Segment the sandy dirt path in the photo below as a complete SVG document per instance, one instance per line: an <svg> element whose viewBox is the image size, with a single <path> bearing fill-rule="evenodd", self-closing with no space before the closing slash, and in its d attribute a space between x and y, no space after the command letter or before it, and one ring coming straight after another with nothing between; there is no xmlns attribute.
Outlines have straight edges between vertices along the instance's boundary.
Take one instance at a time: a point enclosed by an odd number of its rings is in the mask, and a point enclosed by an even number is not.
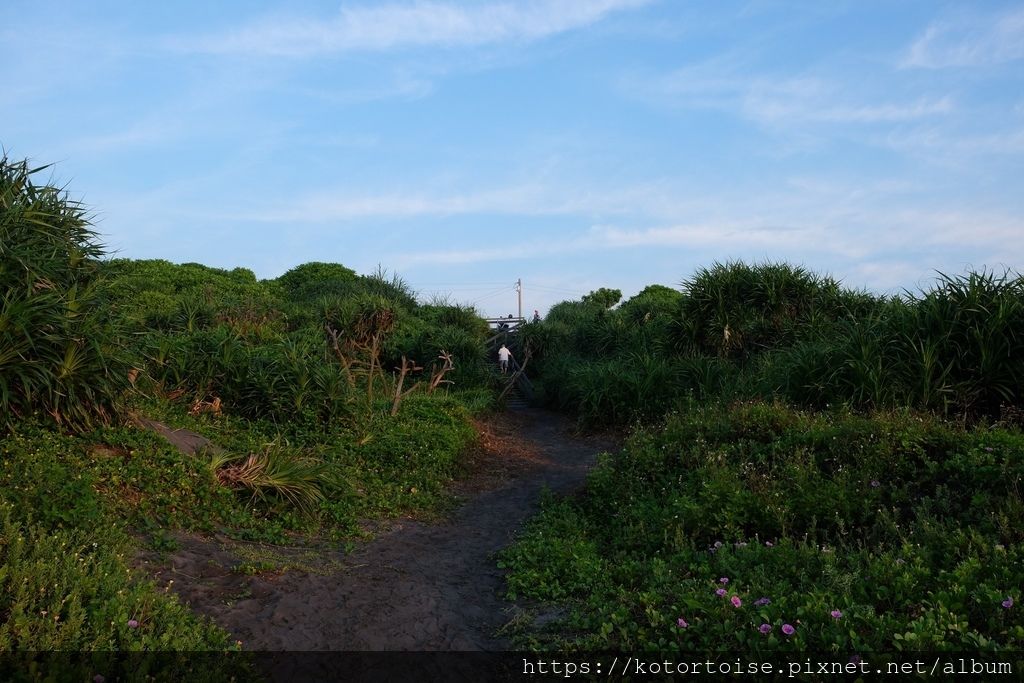
<svg viewBox="0 0 1024 683"><path fill-rule="evenodd" d="M501 422L484 430L490 445L478 459L475 475L458 490L465 502L444 521L434 523L399 519L372 540L358 545L352 552L315 551L328 569L317 573L293 570L249 576L229 570L241 561L228 543L182 535L181 549L161 561L154 554L140 558L162 584L173 579L172 589L195 609L228 630L250 650L332 650L489 651L506 649L509 644L498 632L509 619L509 603L503 600L503 572L496 567L495 554L510 543L515 533L537 509L543 487L564 495L580 487L598 452L610 448L610 441L574 438L568 421L550 413L529 409L498 416Z"/></svg>

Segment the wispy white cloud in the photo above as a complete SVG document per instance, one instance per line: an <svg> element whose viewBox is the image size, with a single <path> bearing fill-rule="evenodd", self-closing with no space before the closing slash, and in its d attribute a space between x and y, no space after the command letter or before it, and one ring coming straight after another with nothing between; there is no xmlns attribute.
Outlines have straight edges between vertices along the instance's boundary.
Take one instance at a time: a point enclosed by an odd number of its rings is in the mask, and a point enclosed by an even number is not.
<svg viewBox="0 0 1024 683"><path fill-rule="evenodd" d="M1019 263L1024 254L1024 224L1016 217L977 211L927 211L909 210L892 214L877 210L844 224L812 223L793 216L788 223L772 224L740 216L717 222L634 228L599 226L526 246L472 247L409 252L395 255L393 261L399 269L423 265L466 265L492 262L531 261L547 257L566 258L589 252L636 250L641 254L674 249L683 253L718 254L722 258L761 256L794 260L826 261L846 264L846 271L857 275L855 286L866 283L875 288L887 289L920 277L937 262L934 258L954 247L961 258L978 259L978 263L960 263L964 266L992 265L991 245L999 245L997 262ZM913 261L906 258L908 251L932 256Z"/></svg>
<svg viewBox="0 0 1024 683"><path fill-rule="evenodd" d="M839 80L813 76L776 77L764 75L746 75L744 66L733 61L720 59L684 67L667 74L645 78L631 77L622 84L626 91L656 103L685 108L722 110L759 123L776 126L781 125L814 123L837 124L871 124L913 121L948 114L954 110L953 100L949 95L872 101L869 94L851 95L849 87Z"/></svg>
<svg viewBox="0 0 1024 683"><path fill-rule="evenodd" d="M751 117L762 121L779 122L791 122L858 123L864 124L911 121L952 112L953 106L951 97L931 98L921 98L899 103L858 104L854 103L832 104L829 97L792 97L780 96L778 91L768 93L762 92L750 93L744 103L745 110Z"/></svg>
<svg viewBox="0 0 1024 683"><path fill-rule="evenodd" d="M755 222L734 220L720 222L634 229L624 229L612 226L597 226L590 230L590 242L603 248L654 247L719 247L725 245L755 247L771 247L775 248L804 247L815 242L822 242L825 235L821 227L808 227L759 225Z"/></svg>
<svg viewBox="0 0 1024 683"><path fill-rule="evenodd" d="M959 210L908 210L895 215L894 220L906 225L916 224L921 233L920 238L924 243L954 247L975 247L983 245L999 246L1006 259L1019 263L1024 257L1024 217L993 210Z"/></svg>
<svg viewBox="0 0 1024 683"><path fill-rule="evenodd" d="M125 150L173 144L187 129L184 123L174 118L162 117L153 117L135 122L113 132L90 134L67 143L64 148L68 153L109 154Z"/></svg>
<svg viewBox="0 0 1024 683"><path fill-rule="evenodd" d="M419 251L395 255L394 262L396 268L403 269L422 264L441 265L461 265L520 259L535 258L539 255L546 255L562 253L563 247L561 243L549 242L539 246L511 245L494 248L445 249L429 251Z"/></svg>
<svg viewBox="0 0 1024 683"><path fill-rule="evenodd" d="M580 216L593 218L606 215L615 216L633 213L639 210L645 215L667 217L693 210L700 200L680 197L674 182L657 181L649 183L615 188L573 187L544 182L528 182L493 188L451 192L442 190L431 192L417 191L356 194L334 191L318 192L281 204L242 214L246 220L275 223L328 223L370 218L420 218L492 214L530 216Z"/></svg>
<svg viewBox="0 0 1024 683"><path fill-rule="evenodd" d="M265 222L295 222L326 223L365 218L401 218L446 216L491 213L537 215L567 212L566 208L548 204L540 205L535 201L539 196L540 188L525 185L491 190L450 194L406 193L338 194L331 192L314 194L279 207L257 212L251 215L250 219Z"/></svg>
<svg viewBox="0 0 1024 683"><path fill-rule="evenodd" d="M793 177L755 194L742 193L742 201L728 191L697 199L675 198L679 210L671 218L646 211L644 202L636 204L612 221L560 233L526 246L465 245L458 248L411 252L395 256L401 268L432 264L478 264L503 261L535 261L542 258L569 259L588 253L627 251L646 255L674 253L716 258L777 258L838 266L853 285L885 290L915 281L941 266L957 272L961 267L1024 262L1024 219L1010 211L954 200L923 208L917 204L918 185L903 180L882 178L873 183L849 183ZM633 196L652 198L656 193L649 185L634 190ZM572 202L556 207L562 212L582 204ZM664 187L666 193L680 195L680 188Z"/></svg>
<svg viewBox="0 0 1024 683"><path fill-rule="evenodd" d="M908 287L908 283L915 277L920 278L917 282L917 288L926 288L928 278L921 272L921 265L905 260L884 258L876 261L869 261L857 264L850 268L848 275L849 285L855 287L862 286L862 283L871 283L874 290L896 293L906 289L913 291L914 287Z"/></svg>
<svg viewBox="0 0 1024 683"><path fill-rule="evenodd" d="M1019 8L1002 14L983 17L958 17L957 21L947 20L932 23L913 43L906 52L900 66L907 68L933 68L986 66L1024 59L1024 9Z"/></svg>
<svg viewBox="0 0 1024 683"><path fill-rule="evenodd" d="M415 100L429 96L435 90L434 82L427 78L409 75L400 75L390 80L385 80L373 86L341 88L294 88L295 94L301 96L341 105L373 102L385 100Z"/></svg>
<svg viewBox="0 0 1024 683"><path fill-rule="evenodd" d="M917 151L949 156L958 161L979 155L1007 156L1024 154L1024 127L984 133L971 132L967 133L958 133L930 126L890 132L884 139L884 143L893 148L902 151Z"/></svg>
<svg viewBox="0 0 1024 683"><path fill-rule="evenodd" d="M614 12L647 5L651 0L527 0L516 2L488 2L466 6L450 2L418 0L413 2L344 6L336 16L324 19L279 17L253 23L228 33L196 39L184 38L175 41L178 47L208 53L262 54L270 56L301 57L357 51L376 51L425 46L475 46L511 41L532 41L580 28L597 22Z"/></svg>
<svg viewBox="0 0 1024 683"><path fill-rule="evenodd" d="M952 244L958 239L969 240L981 225L1004 226L984 239L1013 243L1012 232L1018 224L1001 217L969 212L907 212L922 186L906 180L881 177L870 182L829 181L818 177L791 176L759 190L741 187L709 193L689 188L686 179L671 179L612 188L554 182L525 183L457 192L379 193L366 194L322 192L250 211L231 210L224 219L287 225L339 225L369 219L404 221L462 216L566 217L595 226L577 237L543 240L542 253L559 253L582 249L653 248L817 250L852 259L864 257L876 249L911 248L924 244ZM420 255L414 260L459 263L518 257L514 249L471 248ZM537 253L536 247L522 250L522 256Z"/></svg>

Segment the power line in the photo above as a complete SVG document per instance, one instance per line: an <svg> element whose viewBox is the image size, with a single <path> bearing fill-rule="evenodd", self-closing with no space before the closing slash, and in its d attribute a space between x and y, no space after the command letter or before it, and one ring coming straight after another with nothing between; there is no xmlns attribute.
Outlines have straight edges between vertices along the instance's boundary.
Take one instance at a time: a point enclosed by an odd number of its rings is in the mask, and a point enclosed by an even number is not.
<svg viewBox="0 0 1024 683"><path fill-rule="evenodd" d="M506 285L506 281L488 282L482 282L476 283L460 281L461 282L428 282L418 283L418 286L429 287L446 287L453 286L462 288L485 287L491 287L501 285Z"/></svg>
<svg viewBox="0 0 1024 683"><path fill-rule="evenodd" d="M492 293L481 297L471 302L471 303L475 304L480 302L497 296L505 293L514 291L514 288L505 288Z"/></svg>

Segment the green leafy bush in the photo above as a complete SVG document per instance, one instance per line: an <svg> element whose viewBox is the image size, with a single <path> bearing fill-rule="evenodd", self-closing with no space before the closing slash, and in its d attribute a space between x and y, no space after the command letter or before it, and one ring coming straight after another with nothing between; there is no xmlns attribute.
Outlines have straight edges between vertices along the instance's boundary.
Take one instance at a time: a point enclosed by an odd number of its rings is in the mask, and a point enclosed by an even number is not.
<svg viewBox="0 0 1024 683"><path fill-rule="evenodd" d="M276 279L276 283L280 285L292 299L314 299L331 294L337 294L339 285L354 282L357 278L356 272L339 264L316 262L310 262L294 267Z"/></svg>
<svg viewBox="0 0 1024 683"><path fill-rule="evenodd" d="M639 430L619 453L603 456L582 498L551 503L505 556L511 594L538 599L568 601L574 608L554 646L596 649L766 652L774 650L804 650L845 654L930 649L960 651L1019 649L1024 643L1024 622L1016 605L1024 575L1021 548L1024 508L1019 486L1024 472L1024 435L1010 430L967 430L903 412L870 416L805 414L779 405L754 403L701 408L670 416L663 427ZM792 636L782 633L784 623L795 627Z"/></svg>
<svg viewBox="0 0 1024 683"><path fill-rule="evenodd" d="M842 405L864 410L909 407L972 420L1019 419L1024 405L1024 348L1020 331L1024 325L1024 277L1011 273L972 272L956 277L941 276L934 286L920 293L886 299L843 288L836 281L790 265L726 263L702 269L684 283L680 292L653 285L617 308L606 308L593 297L556 304L544 322L527 326L522 336L535 352L534 373L538 374L549 403L560 408L572 407L584 424L657 420L664 411L691 399L782 398L795 404L818 409Z"/></svg>
<svg viewBox="0 0 1024 683"><path fill-rule="evenodd" d="M135 577L125 560L127 547L123 538L101 526L89 531L79 529L57 530L16 521L10 503L0 503L0 608L4 618L0 626L0 646L4 651L19 650L44 651L128 650L184 651L237 649L226 633L196 616L165 591Z"/></svg>
<svg viewBox="0 0 1024 683"><path fill-rule="evenodd" d="M37 184L33 178L46 167L31 169L27 162L12 162L5 155L0 161L0 415L6 429L11 427L15 418L40 411L62 425L79 428L109 419L116 411L121 392L128 386L128 367L114 349L116 333L104 308L104 293L98 260L103 252L89 223L86 210L59 188L49 184Z"/></svg>

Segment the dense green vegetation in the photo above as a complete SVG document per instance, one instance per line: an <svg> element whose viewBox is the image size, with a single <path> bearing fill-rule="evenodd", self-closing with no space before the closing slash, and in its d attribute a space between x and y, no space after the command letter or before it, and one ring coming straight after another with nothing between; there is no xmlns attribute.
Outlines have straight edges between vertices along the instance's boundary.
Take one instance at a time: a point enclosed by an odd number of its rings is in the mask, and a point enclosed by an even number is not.
<svg viewBox="0 0 1024 683"><path fill-rule="evenodd" d="M777 649L845 653L931 649L1022 649L1024 626L1021 616L1024 438L1024 278L1009 272L943 276L927 291L880 298L790 265L727 263L700 270L677 289L654 285L621 304L621 292L606 288L554 307L545 321L524 326L516 341L547 404L574 412L583 426L613 425L631 432L622 451L603 456L582 497L551 501L503 558L512 596L568 604L567 618L522 636L529 647L759 652ZM105 258L85 210L26 164L3 159L0 170L0 646L8 650L230 650L239 646L131 568L139 544L172 551L178 529L284 543L301 536L340 543L360 534L360 520L444 509L447 486L460 472L460 455L475 437L468 418L495 401L483 348L488 327L471 308L419 302L401 279L380 272L362 276L339 264L307 263L273 280L260 280L249 270ZM152 421L204 435L214 445L186 454L153 431Z"/></svg>
<svg viewBox="0 0 1024 683"><path fill-rule="evenodd" d="M127 385L127 369L112 347L115 336L100 306L100 248L89 226L86 210L55 187L35 184L32 177L43 169L31 169L26 162L15 163L0 158L0 417L8 428L20 416L35 410L45 411L55 422L79 427L110 416L118 392Z"/></svg>
<svg viewBox="0 0 1024 683"><path fill-rule="evenodd" d="M681 292L654 285L614 309L618 296L586 297L554 306L543 324L527 329L549 402L556 407L575 407L582 422L628 424L635 419L658 419L669 404L689 398L712 399L781 398L798 406L819 409L842 403L858 409L914 408L952 417L999 419L1024 403L1024 279L1013 274L971 273L962 277L942 277L929 291L886 299L843 288L833 280L784 264L748 265L734 262L703 269L684 283Z"/></svg>
<svg viewBox="0 0 1024 683"><path fill-rule="evenodd" d="M570 617L524 637L531 646L594 649L766 652L777 649L852 654L908 650L1020 649L1024 644L1019 588L1024 582L1022 556L1024 445L1020 419L1024 405L1024 279L1008 273L941 277L930 291L886 299L844 289L835 281L783 264L731 264L702 269L677 291L655 285L616 307L618 291L608 290L554 307L545 321L528 329L547 399L552 405L574 409L583 425L613 423L634 426L622 452L603 456L582 497L549 503L505 557L511 595L568 604Z"/></svg>
<svg viewBox="0 0 1024 683"><path fill-rule="evenodd" d="M420 304L403 281L382 272L361 276L338 264L306 263L273 280L258 280L251 271L158 261L106 260L85 211L62 190L39 180L41 170L4 159L0 167L0 530L0 647L6 650L175 650L236 649L225 634L178 604L166 587L153 587L131 567L138 543L173 551L175 529L286 543L301 534L328 543L360 536L360 520L441 510L451 503L447 487L460 472L462 454L476 437L469 416L491 408L494 394L483 354L487 326L471 308ZM213 444L194 453L183 452L143 424L153 421L202 434Z"/></svg>

